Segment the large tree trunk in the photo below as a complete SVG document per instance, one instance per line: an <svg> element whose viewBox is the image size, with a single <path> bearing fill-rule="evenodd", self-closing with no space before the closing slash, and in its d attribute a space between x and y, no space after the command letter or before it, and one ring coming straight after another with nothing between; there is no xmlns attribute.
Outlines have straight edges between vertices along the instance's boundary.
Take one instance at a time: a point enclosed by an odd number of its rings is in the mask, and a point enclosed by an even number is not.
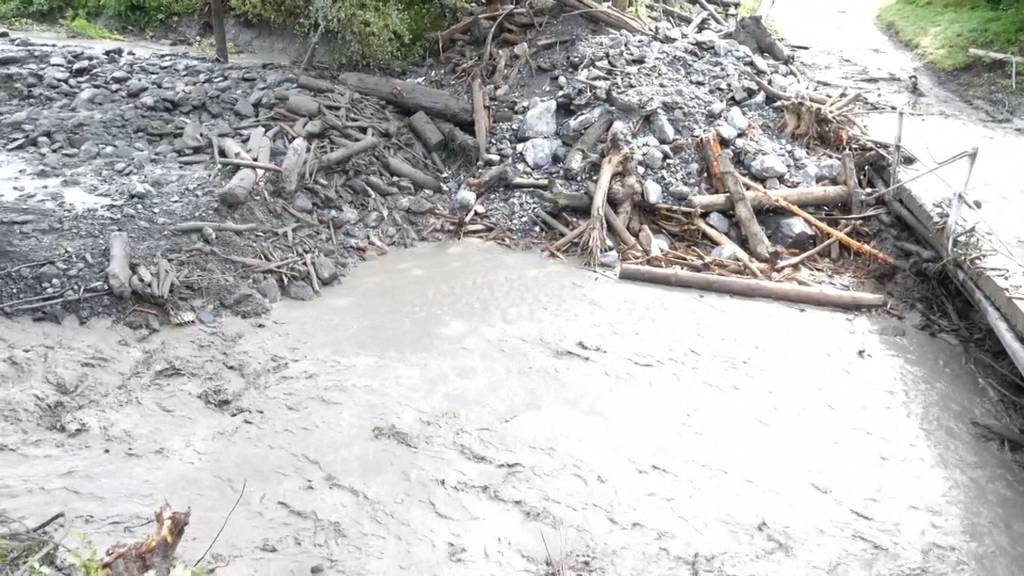
<svg viewBox="0 0 1024 576"><path fill-rule="evenodd" d="M412 112L423 111L433 116L444 118L459 125L469 126L474 123L473 107L469 102L453 96L447 92L427 87L412 82L354 72L340 74L339 81L359 93L379 98L399 108Z"/></svg>

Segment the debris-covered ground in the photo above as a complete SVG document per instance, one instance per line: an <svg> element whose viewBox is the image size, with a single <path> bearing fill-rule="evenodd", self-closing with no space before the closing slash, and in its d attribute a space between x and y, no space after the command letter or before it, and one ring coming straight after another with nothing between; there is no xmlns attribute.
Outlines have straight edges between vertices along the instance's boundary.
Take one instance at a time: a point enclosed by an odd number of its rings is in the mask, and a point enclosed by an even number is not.
<svg viewBox="0 0 1024 576"><path fill-rule="evenodd" d="M24 39L9 39L0 54L3 93L1 139L10 162L4 170L3 249L7 265L0 272L0 307L8 314L30 313L57 319L70 310L85 318L102 311L124 314L134 323L210 321L225 309L242 316L259 315L282 296L308 301L356 264L418 241L469 235L511 244L526 240L546 241L553 256L583 251L595 265L642 264L803 284L880 290L890 274L887 256L866 244L891 241L893 222L866 205L851 205L851 188L874 186L869 172L887 173L885 147L859 139L848 111L857 97L811 93L781 44L754 18L727 27L707 12L673 13L654 26L607 8L561 17L568 1L467 19L444 34L441 61L419 71L411 83L359 74L320 79L277 65L226 66L195 56L38 45ZM740 189L759 214L734 216L730 193ZM799 206L818 205L813 215L783 209L777 197ZM896 255L906 264L930 255L912 247Z"/></svg>

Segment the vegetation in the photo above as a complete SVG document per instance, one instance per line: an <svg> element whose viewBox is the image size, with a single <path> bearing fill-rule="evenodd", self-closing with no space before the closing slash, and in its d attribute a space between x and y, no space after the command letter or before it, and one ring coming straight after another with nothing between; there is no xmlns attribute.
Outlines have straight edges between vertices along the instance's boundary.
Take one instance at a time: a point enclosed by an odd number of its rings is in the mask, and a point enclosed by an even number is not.
<svg viewBox="0 0 1024 576"><path fill-rule="evenodd" d="M323 27L325 46L330 47L336 64L351 67L379 67L421 56L433 43L435 33L443 29L461 7L458 0L225 0L231 12L254 22L292 29L311 36ZM15 19L59 20L75 33L92 38L112 38L118 36L108 28L143 33L175 17L187 15L200 15L206 0L0 0L0 21Z"/></svg>
<svg viewBox="0 0 1024 576"><path fill-rule="evenodd" d="M1024 0L893 0L879 11L878 19L881 25L911 47L923 58L940 69L951 70L967 66L973 61L967 52L967 48L973 47L1008 53L1019 53L1024 45Z"/></svg>

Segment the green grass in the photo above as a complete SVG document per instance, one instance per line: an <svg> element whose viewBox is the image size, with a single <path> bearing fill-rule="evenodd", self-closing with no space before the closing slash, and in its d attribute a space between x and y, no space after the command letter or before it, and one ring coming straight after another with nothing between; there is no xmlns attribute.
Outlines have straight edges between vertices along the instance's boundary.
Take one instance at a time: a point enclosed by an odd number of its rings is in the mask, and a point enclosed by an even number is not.
<svg viewBox="0 0 1024 576"><path fill-rule="evenodd" d="M82 16L77 16L72 19L62 21L70 31L80 36L92 39L107 40L123 40L122 36L88 20Z"/></svg>
<svg viewBox="0 0 1024 576"><path fill-rule="evenodd" d="M1024 3L1005 2L1006 8L999 3L982 0L892 0L879 11L878 20L882 27L894 35L897 39L913 48L925 61L943 70L952 70L965 67L974 62L966 50L972 47L1008 53L1018 53L1024 41Z"/></svg>
<svg viewBox="0 0 1024 576"><path fill-rule="evenodd" d="M747 16L754 15L759 8L762 0L742 0L738 12L739 16Z"/></svg>

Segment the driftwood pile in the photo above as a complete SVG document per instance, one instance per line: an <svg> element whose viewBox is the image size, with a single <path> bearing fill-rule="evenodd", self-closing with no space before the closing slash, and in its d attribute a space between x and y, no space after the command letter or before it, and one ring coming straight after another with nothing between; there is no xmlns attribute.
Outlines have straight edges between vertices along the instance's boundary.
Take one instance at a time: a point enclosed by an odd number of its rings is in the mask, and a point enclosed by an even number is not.
<svg viewBox="0 0 1024 576"><path fill-rule="evenodd" d="M834 184L790 188L771 186L740 173L715 130L666 142L674 151L696 153L702 156L713 194L695 195L675 204L645 193L644 179L627 147L642 129L660 121L658 112L628 109L612 101L608 112L597 116L569 150L561 166L563 178L533 179L538 197L548 200L547 209L535 214L536 220L558 237L544 248L557 258L578 249L589 264L621 265L621 277L718 291L843 307L882 306L884 296L823 287L802 273L821 259L859 263L861 269L895 264L891 257L871 245L866 221L883 213L863 200L869 170L886 167L891 159L888 145L864 139L851 113L862 97L857 93L824 94L779 88L753 68L743 72L763 92L760 97L780 111L778 133L843 165ZM614 6L583 0L564 0L510 7L490 6L486 12L464 20L440 36L442 48L459 41L464 55L459 71L466 76L473 102L475 133L484 160L493 116L487 104L539 52L560 39L537 37L538 9L545 20L560 8L618 30L667 42L680 41L679 29L638 18ZM717 42L719 38L732 38L759 57L791 64L788 50L757 17L737 18L731 25L722 7L699 1L696 13L663 6L663 18L687 26L681 40ZM760 220L768 212L787 214L804 221L819 235L816 247L800 252L788 251L771 243ZM486 217L472 219L481 209L482 190L473 189L457 207L465 214L460 222L464 232L487 226ZM730 236L704 219L708 213L731 214L741 233ZM565 193L560 185L575 179L584 182L583 193ZM513 178L506 183L526 182L530 179Z"/></svg>

